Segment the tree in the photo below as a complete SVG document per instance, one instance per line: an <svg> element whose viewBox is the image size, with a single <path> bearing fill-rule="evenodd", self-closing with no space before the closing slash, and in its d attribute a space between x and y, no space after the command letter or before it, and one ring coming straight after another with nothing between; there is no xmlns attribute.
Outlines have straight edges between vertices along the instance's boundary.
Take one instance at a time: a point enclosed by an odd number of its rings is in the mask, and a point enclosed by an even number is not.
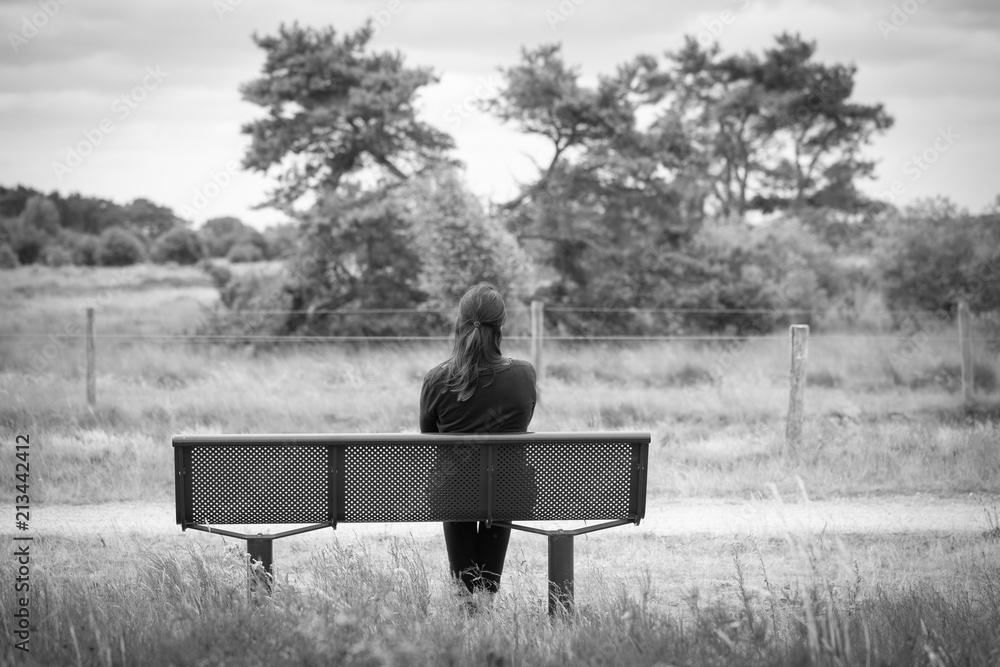
<svg viewBox="0 0 1000 667"><path fill-rule="evenodd" d="M484 102L484 107L504 122L515 124L525 132L543 137L552 144L552 156L535 186L527 189L516 199L506 204L505 208L513 208L527 197L541 190L554 175L561 161L575 148L581 147L589 142L612 137L632 125L632 113L613 83L605 81L596 90L580 86L578 69L570 67L564 62L559 44L542 45L534 50L522 49L522 64L500 71L506 85L497 96Z"/></svg>
<svg viewBox="0 0 1000 667"><path fill-rule="evenodd" d="M142 261L145 253L143 244L139 238L129 230L118 227L113 227L105 230L100 236L96 256L98 264L105 266L125 266L134 264Z"/></svg>
<svg viewBox="0 0 1000 667"><path fill-rule="evenodd" d="M646 66L653 76L647 87L650 96L665 103L665 114L680 121L692 143L700 148L695 166L705 170L699 181L707 187L712 210L722 216L741 215L752 210L766 212L804 206L823 206L854 212L867 203L854 187L856 179L871 176L874 162L861 158L860 151L875 133L887 130L893 121L880 104L864 105L851 100L857 67L837 64L830 65L814 62L815 43L786 33L776 37L776 46L760 56L750 53L721 57L717 44L703 49L694 38L688 37L683 48L669 56L671 66L666 75Z"/></svg>
<svg viewBox="0 0 1000 667"><path fill-rule="evenodd" d="M335 191L346 177L364 170L375 180L403 180L445 160L442 153L454 146L450 136L417 119L414 101L419 89L438 80L427 68L406 68L401 53L367 53L365 49L374 31L370 23L339 40L334 28L317 29L282 25L276 36L254 36L254 42L266 52L263 76L241 86L244 99L267 109L267 116L244 125L242 131L252 138L242 165L247 168L263 172L277 170L278 184L269 203L286 210L306 192Z"/></svg>
<svg viewBox="0 0 1000 667"><path fill-rule="evenodd" d="M11 246L6 243L0 243L0 270L4 270L17 268L20 264L17 255L11 247Z"/></svg>
<svg viewBox="0 0 1000 667"><path fill-rule="evenodd" d="M239 242L231 247L227 252L226 257L230 262L235 263L256 262L264 259L264 255L258 246L248 242Z"/></svg>
<svg viewBox="0 0 1000 667"><path fill-rule="evenodd" d="M505 228L500 219L488 216L480 203L464 185L459 174L453 169L446 168L430 172L412 181L395 195L410 226L410 234L420 259L417 282L426 299L419 305L430 308L445 309L453 307L468 287L487 281L497 287L508 303L514 304L530 295L533 289L534 270L529 259L513 234Z"/></svg>
<svg viewBox="0 0 1000 667"><path fill-rule="evenodd" d="M226 216L209 219L199 228L204 238L220 238L240 232L244 230L246 226L240 219L232 216Z"/></svg>
<svg viewBox="0 0 1000 667"><path fill-rule="evenodd" d="M23 216L20 215L14 218L0 218L0 242L9 245L17 256L19 264L25 265L35 263L40 256L48 239L44 233L33 225L26 225Z"/></svg>
<svg viewBox="0 0 1000 667"><path fill-rule="evenodd" d="M266 248L265 256L269 259L286 259L294 253L299 237L299 231L297 226L290 222L268 226L263 232Z"/></svg>
<svg viewBox="0 0 1000 667"><path fill-rule="evenodd" d="M33 195L26 201L24 209L21 214L21 223L24 227L36 230L46 235L55 235L61 227L61 223L59 211L55 204L49 199L40 195Z"/></svg>
<svg viewBox="0 0 1000 667"><path fill-rule="evenodd" d="M716 301L737 309L768 301L780 275L758 255L705 242L700 228L713 219L744 224L744 214L786 212L818 228L833 220L839 227L822 238L849 239L847 224L870 223L869 203L854 190L854 180L869 174L871 165L857 155L871 134L892 124L880 105L859 105L851 101L854 68L813 62L814 44L783 34L766 53L723 56L717 44L703 49L693 38L663 60L642 54L590 86L582 85L577 69L565 65L558 45L523 51L521 64L502 71L505 86L485 106L504 121L550 141L551 158L513 200L502 206L518 239L544 269L545 284L538 295L560 305L598 309L591 323L582 315L554 314L553 318L585 332L688 326L683 320L643 324L638 317L607 318L607 310L690 306ZM744 270L764 280L759 295L750 290L727 290L723 276L738 280ZM720 327L727 323L703 321L703 326Z"/></svg>
<svg viewBox="0 0 1000 667"><path fill-rule="evenodd" d="M200 238L195 232L189 229L177 227L166 232L156 239L152 246L151 258L158 263L173 262L183 265L196 264L204 255L204 248Z"/></svg>
<svg viewBox="0 0 1000 667"><path fill-rule="evenodd" d="M35 190L19 184L16 188L8 188L0 185L0 217L11 218L21 215L28 200L32 197L41 194Z"/></svg>
<svg viewBox="0 0 1000 667"><path fill-rule="evenodd" d="M205 244L208 255L214 257L226 257L236 245L251 245L256 247L257 251L254 256L263 257L267 249L267 243L263 235L255 229L244 224L240 219L230 216L209 219L198 231ZM241 251L240 256L247 256L246 251Z"/></svg>
<svg viewBox="0 0 1000 667"><path fill-rule="evenodd" d="M972 215L947 200L920 201L897 218L878 248L882 287L889 307L898 310L916 310L939 315L953 315L958 300L965 299L973 312L983 313L1000 310L1000 234L1000 216L990 214Z"/></svg>
<svg viewBox="0 0 1000 667"><path fill-rule="evenodd" d="M175 215L171 208L158 205L144 198L138 198L124 208L127 223L126 227L139 235L148 244L158 238L175 227L182 227L186 225L185 221Z"/></svg>
<svg viewBox="0 0 1000 667"><path fill-rule="evenodd" d="M544 46L535 51L523 51L521 65L502 71L505 86L487 106L503 120L519 125L524 131L548 138L553 155L534 183L525 186L519 196L501 207L518 238L548 274L538 295L552 302L575 307L618 308L653 304L669 295L667 283L675 281L676 253L693 228L683 219L678 184L668 177L662 165L677 165L685 150L666 123L651 132L638 129L635 116L642 99L636 85L637 67L623 68L614 76L600 78L595 88L580 85L578 72L564 63L558 46ZM594 327L627 326L622 318L613 322L600 313L593 323L581 315L557 315L565 324L585 333L594 333Z"/></svg>
<svg viewBox="0 0 1000 667"><path fill-rule="evenodd" d="M55 201L60 210L63 226L68 229L79 232L92 235L98 235L103 231L111 227L125 227L128 223L128 217L126 208L112 201L84 196L74 192L65 198L56 198Z"/></svg>

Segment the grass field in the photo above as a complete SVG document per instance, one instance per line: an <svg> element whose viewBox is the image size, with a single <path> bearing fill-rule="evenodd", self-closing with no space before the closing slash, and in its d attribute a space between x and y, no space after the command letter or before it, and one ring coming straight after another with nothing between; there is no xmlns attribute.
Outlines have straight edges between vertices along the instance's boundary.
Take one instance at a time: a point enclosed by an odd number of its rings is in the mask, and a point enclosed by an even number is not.
<svg viewBox="0 0 1000 667"><path fill-rule="evenodd" d="M441 540L391 538L289 542L273 600L248 603L241 546L191 537L168 525L162 534L144 536L112 530L87 538L40 534L32 574L33 658L37 664L865 664L1000 664L1000 526L988 500L981 533L665 537L620 530L588 539L578 561L579 613L571 619L544 622L544 541L528 541L510 554L504 589L494 606L469 615L448 586ZM202 340L98 340L97 408L87 407L82 326L85 306L96 306L99 336L192 334L216 296L207 277L195 268L141 266L118 270L24 268L0 273L0 420L4 503L14 505L13 437L31 434L31 503L41 509L51 504L173 499L171 435L181 432L338 432L415 430L421 376L448 353L448 344L278 345L266 350L217 346ZM1000 411L995 393L985 393L970 407L955 393L956 338L923 342L905 364L889 364L901 343L887 339L824 338L817 333L810 342L804 445L796 452L783 451L784 417L788 399L788 342L780 338L735 343L548 343L534 430L642 429L652 431L648 505L697 495L730 498L807 489L812 497L912 494L997 496L1000 491ZM0 560L1 659L11 661L14 561ZM510 341L505 352L526 358L527 342ZM979 363L993 369L997 360L980 350Z"/></svg>

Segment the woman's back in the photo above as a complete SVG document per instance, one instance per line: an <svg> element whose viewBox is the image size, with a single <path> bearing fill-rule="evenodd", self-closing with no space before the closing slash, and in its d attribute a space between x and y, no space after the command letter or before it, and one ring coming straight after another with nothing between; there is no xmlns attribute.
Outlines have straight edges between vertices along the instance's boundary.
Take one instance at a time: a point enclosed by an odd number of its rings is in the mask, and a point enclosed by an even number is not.
<svg viewBox="0 0 1000 667"><path fill-rule="evenodd" d="M447 384L449 369L448 363L439 365L429 371L424 380L421 396L420 428L421 432L464 433L495 433L526 432L532 417L536 401L535 369L528 361L507 359L507 363L495 368L480 371L476 390L467 400L459 401L457 395Z"/></svg>

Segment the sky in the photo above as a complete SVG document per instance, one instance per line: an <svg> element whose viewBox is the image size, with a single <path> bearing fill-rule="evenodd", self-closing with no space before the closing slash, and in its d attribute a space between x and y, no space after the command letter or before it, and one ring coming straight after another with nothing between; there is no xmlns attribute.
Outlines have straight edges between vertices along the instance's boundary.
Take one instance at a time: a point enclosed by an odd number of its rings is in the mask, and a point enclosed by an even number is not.
<svg viewBox="0 0 1000 667"><path fill-rule="evenodd" d="M857 65L855 101L884 104L896 125L873 140L864 153L877 161L876 179L861 182L862 190L904 205L920 198L944 196L976 213L985 209L1000 193L994 165L1000 153L1000 3L995 0L659 0L464 0L153 0L141 3L122 0L0 0L0 185L96 196L124 203L142 197L172 208L198 225L211 217L234 215L259 228L285 220L276 210L258 208L274 183L273 175L241 171L239 164L249 142L240 125L263 115L263 109L242 100L238 86L259 76L265 55L250 36L275 34L282 23L334 28L341 33L354 31L369 17L379 26L370 48L402 52L409 66L430 67L441 80L420 94L420 117L452 135L470 187L484 200L505 201L550 158L550 147L482 113L458 110L495 90L499 68L518 64L522 48L557 42L586 83L643 53L659 56L681 47L685 35L718 42L724 53L762 52L783 31L817 42L817 61Z"/></svg>

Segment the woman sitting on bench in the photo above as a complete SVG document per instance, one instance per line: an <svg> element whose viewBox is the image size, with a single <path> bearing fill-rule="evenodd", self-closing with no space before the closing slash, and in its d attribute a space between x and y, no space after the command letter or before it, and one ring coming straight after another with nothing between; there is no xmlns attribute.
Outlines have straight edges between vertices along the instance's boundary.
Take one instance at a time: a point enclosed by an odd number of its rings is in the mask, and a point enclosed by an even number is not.
<svg viewBox="0 0 1000 667"><path fill-rule="evenodd" d="M420 431L427 433L527 433L536 402L536 372L529 362L502 356L500 346L505 318L505 303L493 285L482 283L469 289L460 300L453 353L448 360L430 370L424 378L420 399ZM499 585L510 535L510 528L495 526L487 527L484 522L444 522L445 541L452 575L461 580L470 594L477 589L495 593ZM460 470L461 466L450 465L443 468L437 485L445 495L448 489L448 471ZM526 498L527 503L533 503L534 498ZM454 452L442 456L461 455Z"/></svg>

